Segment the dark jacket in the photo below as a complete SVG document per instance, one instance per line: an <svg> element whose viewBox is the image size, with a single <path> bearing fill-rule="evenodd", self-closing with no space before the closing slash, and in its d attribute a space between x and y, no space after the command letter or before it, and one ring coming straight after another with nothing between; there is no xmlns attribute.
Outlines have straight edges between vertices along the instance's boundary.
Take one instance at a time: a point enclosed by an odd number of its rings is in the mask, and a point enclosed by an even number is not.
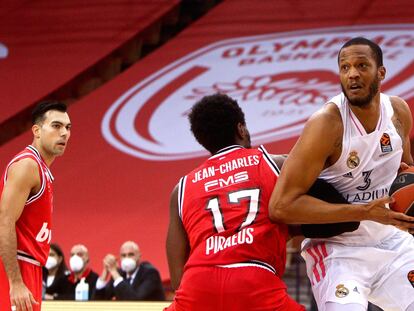
<svg viewBox="0 0 414 311"><path fill-rule="evenodd" d="M158 270L148 262L142 262L139 266L138 271L131 285L126 279L126 275L122 270L120 273L124 279L115 288L113 285L113 280L109 281L107 285L102 290L96 290L94 299L99 300L111 300L115 298L117 300L136 300L159 301L165 300L165 296L160 276Z"/></svg>
<svg viewBox="0 0 414 311"><path fill-rule="evenodd" d="M72 291L73 291L73 284L69 282L68 277L68 275L71 273L67 270L65 271L61 274L57 274L56 273L55 278L50 286L47 286L48 270L45 268L43 268L43 283L45 288L45 292L53 296L55 300L68 300Z"/></svg>

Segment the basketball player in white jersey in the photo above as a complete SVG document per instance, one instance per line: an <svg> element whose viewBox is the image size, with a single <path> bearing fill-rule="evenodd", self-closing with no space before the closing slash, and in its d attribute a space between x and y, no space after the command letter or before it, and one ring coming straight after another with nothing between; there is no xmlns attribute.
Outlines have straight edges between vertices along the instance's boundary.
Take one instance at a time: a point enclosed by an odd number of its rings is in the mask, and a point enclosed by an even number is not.
<svg viewBox="0 0 414 311"><path fill-rule="evenodd" d="M406 310L414 311L414 237L405 231L413 232L414 226L412 218L388 209L386 204L391 202L388 191L401 165L413 165L409 136L412 125L411 112L406 102L400 98L380 93L380 85L386 74L382 61L382 51L378 45L364 38L359 37L350 40L339 50L338 61L341 84L343 92L331 100L308 120L301 136L284 164L279 180L273 193L270 213L273 220L289 223L325 223L351 221L361 221L357 230L326 239L306 239L302 246L302 254L306 261L308 275L320 311L362 311L367 309L368 300L388 311ZM333 205L305 195L311 185L319 177L331 183L351 204Z"/></svg>

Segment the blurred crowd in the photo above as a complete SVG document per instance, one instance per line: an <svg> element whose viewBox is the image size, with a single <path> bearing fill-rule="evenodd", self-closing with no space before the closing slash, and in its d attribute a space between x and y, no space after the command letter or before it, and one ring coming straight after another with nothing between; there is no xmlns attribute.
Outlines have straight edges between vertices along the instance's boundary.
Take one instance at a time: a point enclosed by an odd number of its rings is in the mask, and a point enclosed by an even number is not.
<svg viewBox="0 0 414 311"><path fill-rule="evenodd" d="M146 261L141 261L141 252L138 244L133 241L126 241L120 246L119 256L112 254L107 254L103 259L103 268L101 273L99 274L92 269L89 264L89 252L87 247L82 244L73 245L70 251L70 257L67 265L64 254L61 248L58 244L51 244L50 253L43 271L43 300L135 300L158 301L165 300L165 295L159 272L152 264ZM86 293L81 296L79 292L86 289Z"/></svg>

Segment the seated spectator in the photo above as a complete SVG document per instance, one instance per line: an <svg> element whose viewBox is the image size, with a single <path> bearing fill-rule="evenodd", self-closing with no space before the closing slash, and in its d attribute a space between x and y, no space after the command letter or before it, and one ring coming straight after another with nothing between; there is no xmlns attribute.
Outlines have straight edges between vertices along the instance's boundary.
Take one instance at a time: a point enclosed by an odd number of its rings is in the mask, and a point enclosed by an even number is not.
<svg viewBox="0 0 414 311"><path fill-rule="evenodd" d="M71 252L71 257L69 263L71 272L68 276L68 279L72 286L69 299L75 299L75 292L76 286L82 278L85 278L85 282L89 284L89 300L91 300L94 294L96 282L98 278L98 274L92 270L89 266L89 255L88 250L85 245L77 244L72 247Z"/></svg>
<svg viewBox="0 0 414 311"><path fill-rule="evenodd" d="M127 241L120 247L120 265L121 269L118 269L116 257L111 254L106 255L103 261L104 269L96 284L95 299L102 300L148 300L152 301L165 300L165 297L161 281L160 275L156 268L149 263L140 261L141 255L140 249L136 243L132 241Z"/></svg>
<svg viewBox="0 0 414 311"><path fill-rule="evenodd" d="M43 267L43 282L45 289L45 293L44 300L62 300L67 299L69 294L72 287L71 283L68 281L67 277L70 273L66 265L64 255L59 245L51 243L49 255L45 267Z"/></svg>

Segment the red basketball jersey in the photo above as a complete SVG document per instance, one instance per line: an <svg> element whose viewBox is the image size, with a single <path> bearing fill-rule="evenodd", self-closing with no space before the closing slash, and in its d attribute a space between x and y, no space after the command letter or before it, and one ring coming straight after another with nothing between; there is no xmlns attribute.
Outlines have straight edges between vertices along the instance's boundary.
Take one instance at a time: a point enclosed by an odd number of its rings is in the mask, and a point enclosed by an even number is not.
<svg viewBox="0 0 414 311"><path fill-rule="evenodd" d="M33 146L29 145L12 159L7 166L2 179L0 187L2 193L4 185L7 181L7 173L10 166L14 163L25 158L30 158L37 161L41 184L39 192L29 197L27 200L22 213L16 223L17 251L17 258L37 265L44 265L47 259L49 252L51 236L51 228L52 224L51 220L51 216L53 208L53 192L52 187L53 177L48 167L37 150Z"/></svg>
<svg viewBox="0 0 414 311"><path fill-rule="evenodd" d="M231 146L222 150L210 158L197 168L180 180L178 200L179 214L188 237L191 249L190 255L185 268L197 266L259 266L283 276L286 258L286 243L288 232L286 224L274 224L269 220L268 204L279 172L278 168L263 147L256 149L246 149L240 146Z"/></svg>

